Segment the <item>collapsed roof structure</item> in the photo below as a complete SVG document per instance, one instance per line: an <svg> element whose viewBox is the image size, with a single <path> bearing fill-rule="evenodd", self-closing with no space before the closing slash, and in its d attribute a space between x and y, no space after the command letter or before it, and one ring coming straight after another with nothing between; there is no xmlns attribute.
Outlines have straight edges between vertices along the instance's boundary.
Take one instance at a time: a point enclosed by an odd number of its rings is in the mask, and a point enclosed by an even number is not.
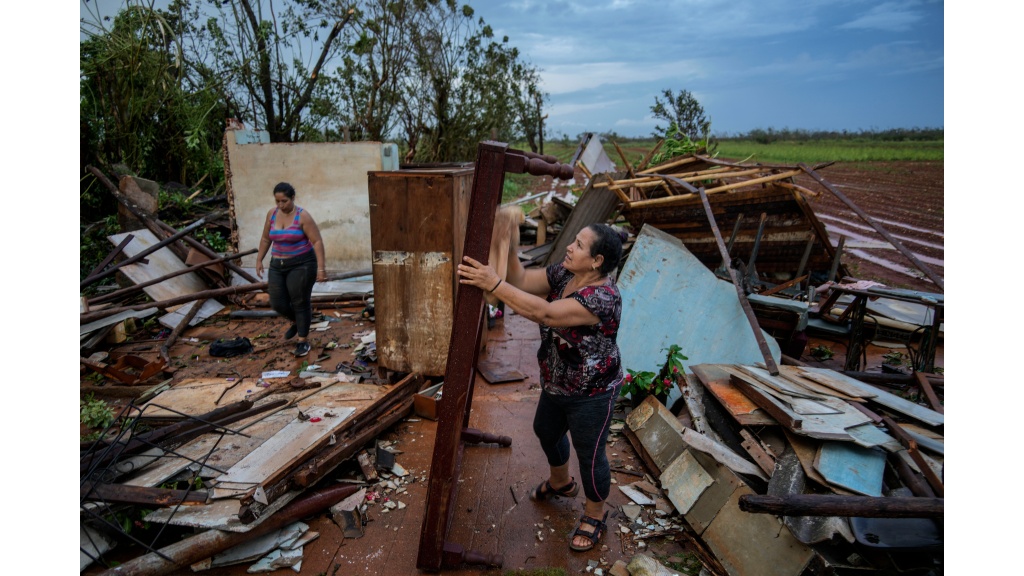
<svg viewBox="0 0 1024 576"><path fill-rule="evenodd" d="M224 213L176 232L129 198L139 179L126 176L106 187L139 223L139 229L110 240L117 246L89 283L121 269L140 291L186 275L199 284L174 287L142 304L128 304L125 293L83 299L82 370L108 379L106 387L83 383L83 391L130 396L127 416L100 440L82 444L83 569L112 549L110 512L124 506L159 508L145 515L146 522L205 530L188 541L161 548L120 533L148 551L127 566L144 574L227 565L226 552L328 508L349 537L362 536L368 490L380 495L381 513L410 487L410 476L378 436L414 413L437 419L428 462L417 568L432 571L468 563L496 566L520 543L489 542L483 551L457 540L466 534L450 521L459 497L460 473L466 444L510 445L510 438L469 426L474 386L499 381L484 363L480 294L458 289L453 266L463 255L485 256L504 172L544 173L566 179L573 173L555 160L487 142L474 165L389 167L387 146L362 146L355 182L366 191L337 190L330 175L307 190L327 208L340 195L362 233L342 241L344 259L331 269L333 280L317 294L320 327L331 335L311 366L295 367L263 333L274 313L265 314L265 286L234 261L249 255L240 239L252 238L253 195L275 176L252 177L275 151L256 134L232 134L234 157L227 163L234 255L209 254L188 242L189 232ZM749 165L693 154L615 172L587 138L571 161L587 181L577 201L534 214L525 225L550 230L553 239L520 254L526 264L541 265L561 259L567 240L591 222L608 222L634 230L619 280L625 301L620 343L624 366L660 367L668 344L683 344L691 373L677 377L672 395L624 407L620 427L647 467L649 499L632 500L642 509L660 501L661 517L682 518L678 531L712 574L799 574L882 568L894 550L941 559L942 478L942 377L932 373L941 329L942 294L905 293L844 282L841 242L833 242L806 199L824 193L843 195L817 172L827 167ZM911 301L933 311L913 374L853 378L849 363L865 345L866 302L874 297ZM169 331L158 350L133 348L113 358L93 350L127 321L161 311ZM843 372L800 365L796 343L813 320L851 343ZM209 339L252 336L250 352L231 358L209 358ZM296 566L295 548L309 534L299 529L291 540L276 543L277 567ZM345 477L342 489L321 487L355 458L362 476ZM921 388L926 407L883 390L909 384ZM894 544L891 535L923 523L930 527L909 544ZM880 526L854 518L897 520L872 544L869 534ZM352 349L352 359L324 368L343 349ZM799 499L809 495L845 497L840 500ZM795 180L808 177L821 191ZM851 561L852 550L871 559Z"/></svg>

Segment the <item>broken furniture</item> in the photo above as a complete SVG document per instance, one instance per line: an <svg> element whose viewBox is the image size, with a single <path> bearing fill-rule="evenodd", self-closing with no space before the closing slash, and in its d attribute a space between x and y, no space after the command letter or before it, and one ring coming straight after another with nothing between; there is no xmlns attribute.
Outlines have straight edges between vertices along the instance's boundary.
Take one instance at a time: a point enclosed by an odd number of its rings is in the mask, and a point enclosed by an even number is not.
<svg viewBox="0 0 1024 576"><path fill-rule="evenodd" d="M829 369L785 365L776 377L757 365L699 364L681 384L696 401L686 403L687 419L695 424L692 430L654 398L648 398L627 417L626 435L696 535L692 542L731 576L830 574L844 568L854 570L886 569L895 551L926 564L941 555L942 481L942 414ZM900 527L914 532L897 537Z"/></svg>
<svg viewBox="0 0 1024 576"><path fill-rule="evenodd" d="M461 259L469 209L469 198L473 183L473 169L460 166L368 172L370 219L377 350L379 366L398 372L419 372L427 376L444 375L456 294L459 288L456 267Z"/></svg>
<svg viewBox="0 0 1024 576"><path fill-rule="evenodd" d="M827 330L830 324L834 327L834 333L844 336L847 343L847 352L844 371L858 371L866 368L862 356L869 339L868 332L878 333L878 322L868 312L869 301L882 299L897 302L908 303L928 308L931 324L922 326L904 337L904 342L911 354L914 371L933 373L936 349L941 335L944 316L944 294L889 289L876 286L863 289L841 284L829 284L820 302L810 313L816 321L815 326ZM911 345L916 332L920 332L918 349L914 350ZM837 304L843 297L847 302L843 310L836 312Z"/></svg>
<svg viewBox="0 0 1024 576"><path fill-rule="evenodd" d="M435 571L465 563L499 566L504 562L502 556L467 550L459 543L448 541L447 536L454 514L464 443L493 438L467 430L481 333L483 329L484 298L482 290L465 284L457 293L444 384L444 397L438 402L439 412L428 486L426 505L417 558L417 567L422 570ZM509 149L506 143L483 142L479 144L470 202L463 254L484 263L488 261L493 223L502 192L505 172L543 174L565 179L572 177L572 167L556 163L555 159Z"/></svg>

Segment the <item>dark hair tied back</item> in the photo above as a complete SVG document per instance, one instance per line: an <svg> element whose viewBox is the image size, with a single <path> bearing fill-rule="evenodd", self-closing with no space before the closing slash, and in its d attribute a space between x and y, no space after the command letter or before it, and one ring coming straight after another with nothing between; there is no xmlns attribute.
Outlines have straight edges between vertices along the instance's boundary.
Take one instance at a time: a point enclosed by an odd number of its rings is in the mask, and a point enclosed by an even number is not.
<svg viewBox="0 0 1024 576"><path fill-rule="evenodd" d="M591 247L591 257L595 257L599 254L605 256L599 271L603 275L607 275L618 267L622 254L622 238L616 230L607 224L597 223L587 226L595 235L595 239Z"/></svg>
<svg viewBox="0 0 1024 576"><path fill-rule="evenodd" d="M274 194L279 193L284 193L289 199L294 199L295 195L295 190L292 185L286 182L280 182L274 187L273 192Z"/></svg>

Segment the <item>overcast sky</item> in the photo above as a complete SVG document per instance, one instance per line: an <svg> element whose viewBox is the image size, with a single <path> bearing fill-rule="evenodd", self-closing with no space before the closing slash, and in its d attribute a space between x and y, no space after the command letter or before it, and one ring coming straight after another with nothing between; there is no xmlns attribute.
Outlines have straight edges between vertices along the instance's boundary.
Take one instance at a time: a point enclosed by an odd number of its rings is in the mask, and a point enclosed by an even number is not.
<svg viewBox="0 0 1024 576"><path fill-rule="evenodd" d="M649 135L657 123L649 110L664 89L689 90L702 105L716 135L744 133L756 128L859 131L875 129L944 127L944 3L933 0L732 0L725 2L696 0L458 0L469 5L493 28L499 40L503 36L542 72L543 89L550 95L548 131L553 138L566 135L573 139L582 132L614 132L625 137ZM125 0L90 0L105 13L123 7Z"/></svg>
<svg viewBox="0 0 1024 576"><path fill-rule="evenodd" d="M732 0L725 2L694 0L466 0L499 36L506 35L541 72L544 90L550 94L549 128L572 137L583 131L613 131L624 136L649 134L656 123L650 116L650 108L663 89L688 90L701 102L716 134L746 132L757 127L844 130L903 128L940 128L944 126L944 3L930 0Z"/></svg>

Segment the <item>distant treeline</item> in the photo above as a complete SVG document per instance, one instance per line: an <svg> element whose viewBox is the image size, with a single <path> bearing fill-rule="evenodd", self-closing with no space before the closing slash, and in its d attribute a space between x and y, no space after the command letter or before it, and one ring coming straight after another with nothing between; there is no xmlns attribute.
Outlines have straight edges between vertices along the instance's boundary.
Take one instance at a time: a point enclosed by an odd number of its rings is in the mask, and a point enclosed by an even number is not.
<svg viewBox="0 0 1024 576"><path fill-rule="evenodd" d="M929 142L942 141L944 137L944 128L901 128L882 130L838 131L795 129L757 128L745 133L712 135L712 140L725 141L745 140L765 144L777 142L806 142L828 140L866 141L883 142ZM647 136L630 137L620 135L613 131L600 134L602 141L633 142L651 141L653 137ZM577 136L577 142L582 139L583 133ZM568 136L563 136L564 141L569 142Z"/></svg>
<svg viewBox="0 0 1024 576"><path fill-rule="evenodd" d="M715 136L719 140L752 140L759 143L766 144L782 141L798 142L805 141L834 140L854 140L886 142L936 141L944 139L944 128L900 128L884 130L838 131L791 129L758 128L748 132L735 135Z"/></svg>

